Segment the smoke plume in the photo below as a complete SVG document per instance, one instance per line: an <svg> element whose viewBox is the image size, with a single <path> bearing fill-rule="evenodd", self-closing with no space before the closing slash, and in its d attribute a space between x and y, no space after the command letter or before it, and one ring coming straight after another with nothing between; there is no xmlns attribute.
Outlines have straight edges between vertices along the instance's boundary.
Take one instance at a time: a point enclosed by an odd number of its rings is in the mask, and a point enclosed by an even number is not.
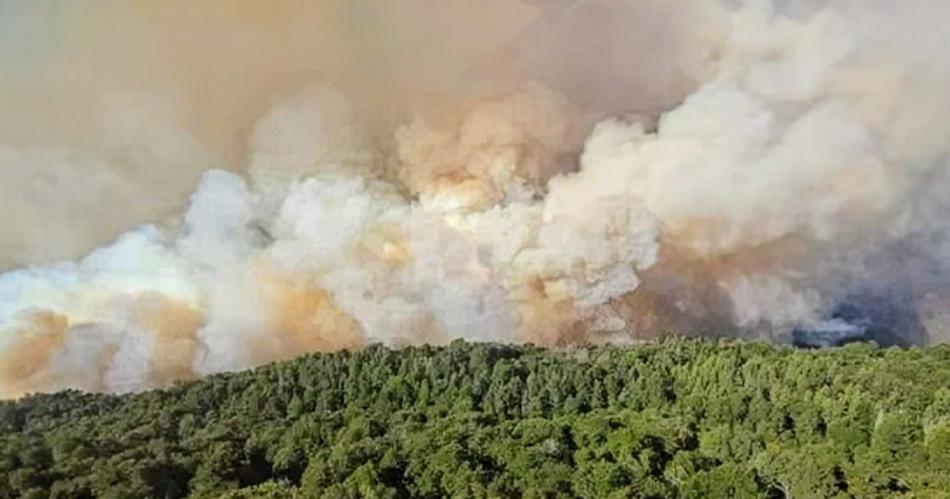
<svg viewBox="0 0 950 499"><path fill-rule="evenodd" d="M732 0L665 2L657 0L444 0L333 0L322 2L66 2L0 2L0 205L8 215L0 234L0 347L0 395L69 388L116 392L143 390L215 372L245 368L314 351L330 351L378 342L394 346L463 339L564 345L630 341L674 334L762 338L791 343L805 330L844 338L858 329L883 343L916 344L945 341L950 333L948 154L950 141L950 47L942 26L950 6L938 0Z"/></svg>

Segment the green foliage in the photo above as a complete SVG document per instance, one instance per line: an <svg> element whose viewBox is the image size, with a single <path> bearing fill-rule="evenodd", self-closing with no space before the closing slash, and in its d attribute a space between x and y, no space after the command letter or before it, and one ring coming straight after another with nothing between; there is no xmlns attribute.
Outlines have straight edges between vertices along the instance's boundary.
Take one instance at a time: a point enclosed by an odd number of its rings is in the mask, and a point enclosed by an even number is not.
<svg viewBox="0 0 950 499"><path fill-rule="evenodd" d="M360 351L311 356L242 373L219 375L166 390L125 396L92 395L68 392L0 403L0 499L27 497L287 498L518 497L780 498L785 497L947 497L950 481L950 348L900 350L861 345L822 351L800 351L757 344L677 340L635 347L601 347L568 351L457 342L443 348L422 347L393 351L376 346Z"/></svg>

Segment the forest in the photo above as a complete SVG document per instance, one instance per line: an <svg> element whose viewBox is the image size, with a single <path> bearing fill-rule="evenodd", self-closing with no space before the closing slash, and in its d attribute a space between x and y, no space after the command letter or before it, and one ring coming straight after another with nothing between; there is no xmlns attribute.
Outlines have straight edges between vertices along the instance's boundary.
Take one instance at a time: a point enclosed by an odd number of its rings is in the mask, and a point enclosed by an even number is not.
<svg viewBox="0 0 950 499"><path fill-rule="evenodd" d="M881 348L869 343L822 350L802 350L757 343L674 339L650 344L560 349L458 342L442 347L424 346L393 350L380 346L304 357L243 372L217 375L164 390L118 396L72 392L33 396L0 403L0 498L242 498L631 497L676 498L949 497L950 485L950 347Z"/></svg>

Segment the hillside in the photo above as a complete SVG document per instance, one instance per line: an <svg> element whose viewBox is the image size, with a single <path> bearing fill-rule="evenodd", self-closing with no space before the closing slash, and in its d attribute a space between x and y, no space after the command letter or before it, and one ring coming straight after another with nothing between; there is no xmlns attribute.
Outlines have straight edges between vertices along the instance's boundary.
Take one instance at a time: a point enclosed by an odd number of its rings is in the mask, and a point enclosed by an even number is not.
<svg viewBox="0 0 950 499"><path fill-rule="evenodd" d="M421 347L394 351L374 346L362 351L312 355L246 372L215 376L167 390L124 396L89 395L72 392L37 396L0 404L0 498L29 497L333 497L892 497L945 497L950 487L950 348L880 349L866 344L819 351L783 349L759 344L676 340L638 347L603 347L570 351L456 342L445 348Z"/></svg>

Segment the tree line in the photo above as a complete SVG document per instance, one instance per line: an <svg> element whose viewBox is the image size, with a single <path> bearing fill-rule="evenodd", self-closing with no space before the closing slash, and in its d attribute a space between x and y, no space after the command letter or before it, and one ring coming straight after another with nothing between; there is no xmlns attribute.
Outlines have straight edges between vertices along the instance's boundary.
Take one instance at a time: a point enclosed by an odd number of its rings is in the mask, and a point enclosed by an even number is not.
<svg viewBox="0 0 950 499"><path fill-rule="evenodd" d="M244 372L218 375L165 390L120 396L65 392L0 403L0 498L240 498L565 497L746 498L821 497L947 497L950 490L950 347L884 349L863 343L829 350L805 351L753 343L676 339L648 345L548 350L534 347L456 342L444 347L413 347L395 351L376 345L360 351L313 355Z"/></svg>

